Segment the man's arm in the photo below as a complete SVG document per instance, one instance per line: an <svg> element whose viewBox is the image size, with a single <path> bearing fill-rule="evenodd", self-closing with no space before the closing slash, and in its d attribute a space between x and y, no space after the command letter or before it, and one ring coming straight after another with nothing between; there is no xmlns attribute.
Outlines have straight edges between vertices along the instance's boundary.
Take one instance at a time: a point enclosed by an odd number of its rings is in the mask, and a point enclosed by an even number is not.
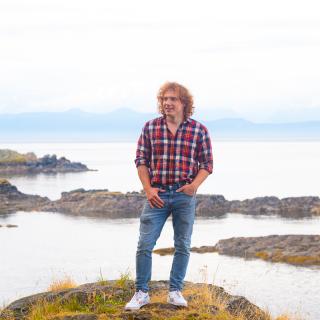
<svg viewBox="0 0 320 320"><path fill-rule="evenodd" d="M150 166L151 150L151 146L149 137L148 132L147 123L143 129L138 141L136 153L135 163L138 170L138 175L141 182L147 198L151 207L153 208L155 206L160 208L164 206L164 203L158 195L159 190L161 192L163 191L158 188L152 188L150 180L150 176L148 167Z"/></svg>
<svg viewBox="0 0 320 320"><path fill-rule="evenodd" d="M150 177L148 167L144 165L140 165L139 167L138 165L138 175L141 182L147 198L152 209L155 205L156 207L161 208L164 206L164 201L159 197L158 192L162 192L166 191L159 188L153 188L151 185L150 181Z"/></svg>

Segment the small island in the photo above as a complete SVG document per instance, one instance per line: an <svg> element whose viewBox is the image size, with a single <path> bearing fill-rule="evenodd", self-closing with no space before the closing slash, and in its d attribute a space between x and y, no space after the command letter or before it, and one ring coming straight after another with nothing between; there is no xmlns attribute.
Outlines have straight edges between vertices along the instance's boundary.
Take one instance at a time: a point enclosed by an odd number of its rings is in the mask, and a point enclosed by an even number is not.
<svg viewBox="0 0 320 320"><path fill-rule="evenodd" d="M271 262L281 262L298 266L320 266L320 235L268 235L270 236L252 237L234 237L232 238L219 240L217 244L213 246L209 246L195 247L191 248L191 252L203 253L216 252L223 255L235 256L247 259L252 259L256 258ZM174 248L162 248L153 251L161 256L174 254Z"/></svg>
<svg viewBox="0 0 320 320"><path fill-rule="evenodd" d="M25 194L21 192L6 179L0 179L0 213L12 213L18 211L35 211L58 212L75 216L79 215L106 218L110 219L135 218L139 217L146 200L144 193L138 192L129 192L125 193L108 191L108 189L100 190L91 190L79 189L67 192L63 192L60 199L52 201L45 197ZM289 218L299 218L320 216L320 198L317 196L293 197L280 199L276 197L260 197L241 201L237 200L228 201L221 195L213 195L197 194L196 216L200 218L206 218L221 217L226 214L240 213L241 214L257 216L262 215L274 215Z"/></svg>
<svg viewBox="0 0 320 320"><path fill-rule="evenodd" d="M76 172L91 171L87 166L79 162L72 162L64 157L57 158L56 154L50 155L46 155L40 158L39 158L32 152L24 154L12 150L6 149L0 149L0 174L3 175L29 174L46 173L57 173Z"/></svg>

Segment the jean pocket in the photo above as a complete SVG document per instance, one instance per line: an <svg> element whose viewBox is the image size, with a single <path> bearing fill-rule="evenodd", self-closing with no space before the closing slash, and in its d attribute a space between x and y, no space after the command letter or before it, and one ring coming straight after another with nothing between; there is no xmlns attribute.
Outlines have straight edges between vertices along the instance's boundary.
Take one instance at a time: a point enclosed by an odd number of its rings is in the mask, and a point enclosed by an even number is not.
<svg viewBox="0 0 320 320"><path fill-rule="evenodd" d="M180 193L188 197L193 198L195 196L195 192L193 195L190 195L182 191Z"/></svg>

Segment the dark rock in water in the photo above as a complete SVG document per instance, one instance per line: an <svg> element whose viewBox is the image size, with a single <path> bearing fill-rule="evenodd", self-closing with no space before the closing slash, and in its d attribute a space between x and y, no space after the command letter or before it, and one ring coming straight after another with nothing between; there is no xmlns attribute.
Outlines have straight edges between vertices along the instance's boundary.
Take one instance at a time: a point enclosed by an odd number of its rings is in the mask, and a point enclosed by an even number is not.
<svg viewBox="0 0 320 320"><path fill-rule="evenodd" d="M236 237L228 239L219 240L215 246L192 247L190 252L204 253L215 252L226 255L237 256L244 258L258 258L272 262L282 262L295 265L303 266L320 265L320 235L269 235L271 236L257 237ZM174 254L174 248L161 248L153 251L154 253L162 256Z"/></svg>
<svg viewBox="0 0 320 320"><path fill-rule="evenodd" d="M196 217L220 217L228 213L237 213L257 215L279 215L285 217L297 218L315 215L320 215L320 201L319 197L306 197L286 198L281 200L275 197L263 197L240 201L229 201L220 195L205 195L197 195ZM146 202L144 193L129 192L125 194L118 192L111 192L107 190L91 190L87 191L80 189L69 192L64 192L59 200L54 201L42 208L43 211L56 211L70 214L79 215L98 216L110 218L135 218L139 217Z"/></svg>
<svg viewBox="0 0 320 320"><path fill-rule="evenodd" d="M276 262L283 262L291 264L304 266L315 265L320 265L320 235L269 235L271 236L257 237L236 237L228 239L219 240L215 247L220 254L235 256L239 256L245 258L259 258L267 261Z"/></svg>
<svg viewBox="0 0 320 320"><path fill-rule="evenodd" d="M86 165L79 162L72 162L64 157L58 159L56 155L46 155L41 158L37 158L33 153L24 154L20 154L14 151L10 150L0 150L0 174L10 175L19 174L53 173L72 172L76 172L89 171Z"/></svg>
<svg viewBox="0 0 320 320"><path fill-rule="evenodd" d="M40 211L59 212L72 215L79 215L101 217L114 219L119 218L135 218L139 217L143 208L147 201L144 193L132 192L123 193L119 192L112 192L107 189L103 190L89 190L87 191L82 188L68 192L63 192L60 199L51 202L48 198L43 197L27 195L20 192L6 180L2 179L0 183L0 213L13 212L18 210L27 211ZM207 195L199 194L197 196L196 217L220 217L228 213L238 213L256 215L276 215L293 218L309 217L311 216L320 215L320 201L319 197L300 197L280 199L273 197L262 197L240 201L228 201L221 195Z"/></svg>
<svg viewBox="0 0 320 320"><path fill-rule="evenodd" d="M295 217L316 215L318 210L320 207L320 201L319 197L311 196L307 197L294 197L279 199L276 197L259 197L242 201L230 201L230 212L249 214L261 214L268 215L273 214L280 215L286 217Z"/></svg>
<svg viewBox="0 0 320 320"><path fill-rule="evenodd" d="M215 246L202 246L200 247L193 247L189 250L192 252L199 253L208 253L217 252L217 250ZM168 248L162 248L154 250L153 253L158 254L161 256L169 255L173 255L175 251L176 250L172 247Z"/></svg>
<svg viewBox="0 0 320 320"><path fill-rule="evenodd" d="M134 194L128 193L124 194L119 192L111 192L107 190L94 190L84 191L83 188L69 192L64 192L59 200L53 201L42 208L43 211L63 212L67 214L78 215L94 216L110 218L138 218L144 205L145 203L145 196L142 194Z"/></svg>
<svg viewBox="0 0 320 320"><path fill-rule="evenodd" d="M19 211L35 211L47 204L51 201L46 197L42 197L35 195L27 195L19 191L15 186L11 185L8 181L4 179L0 179L0 214L4 214L11 213Z"/></svg>
<svg viewBox="0 0 320 320"><path fill-rule="evenodd" d="M52 303L59 303L60 307L70 304L73 300L73 313L69 311L62 314L54 314L50 315L50 319L63 320L93 320L98 318L102 313L106 312L113 315L115 319L141 319L152 320L156 314L157 319L164 319L179 315L179 312L188 319L192 319L193 316L203 314L207 320L209 315L218 315L220 311L225 316L225 311L234 316L241 314L245 319L268 320L267 314L243 297L233 296L225 292L223 288L211 285L197 283L185 282L184 295L188 302L188 308L183 308L170 305L166 301L166 297L169 286L168 281L151 281L150 288L151 303L139 310L132 312L123 310L125 303L129 301L134 292L134 282L129 280L124 284L119 284L119 281L105 281L102 283L91 283L82 285L76 288L63 290L54 292L46 292L23 298L13 302L4 309L0 315L0 319L13 319L20 320L25 319L32 310L33 306L38 305ZM74 309L77 305L79 310L88 310L85 312L80 312ZM153 302L154 298L158 302Z"/></svg>

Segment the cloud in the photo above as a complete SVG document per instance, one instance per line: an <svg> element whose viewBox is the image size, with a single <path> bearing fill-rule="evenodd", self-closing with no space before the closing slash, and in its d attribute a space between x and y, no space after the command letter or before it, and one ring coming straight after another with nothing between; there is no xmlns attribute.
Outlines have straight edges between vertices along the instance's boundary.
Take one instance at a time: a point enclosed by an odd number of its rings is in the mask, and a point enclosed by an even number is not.
<svg viewBox="0 0 320 320"><path fill-rule="evenodd" d="M319 101L318 87L320 71L318 60L320 53L320 24L318 20L319 4L315 1L307 1L302 5L300 1L276 1L260 2L247 0L226 2L204 0L198 3L191 1L92 1L72 0L68 1L34 0L26 1L11 0L0 2L0 112L30 111L39 109L62 110L71 107L90 108L94 111L125 105L139 110L153 108L156 91L162 82L169 80L179 81L190 87L200 107L227 107L239 112L264 113L265 109L274 110L293 104L305 108L296 101Z"/></svg>

